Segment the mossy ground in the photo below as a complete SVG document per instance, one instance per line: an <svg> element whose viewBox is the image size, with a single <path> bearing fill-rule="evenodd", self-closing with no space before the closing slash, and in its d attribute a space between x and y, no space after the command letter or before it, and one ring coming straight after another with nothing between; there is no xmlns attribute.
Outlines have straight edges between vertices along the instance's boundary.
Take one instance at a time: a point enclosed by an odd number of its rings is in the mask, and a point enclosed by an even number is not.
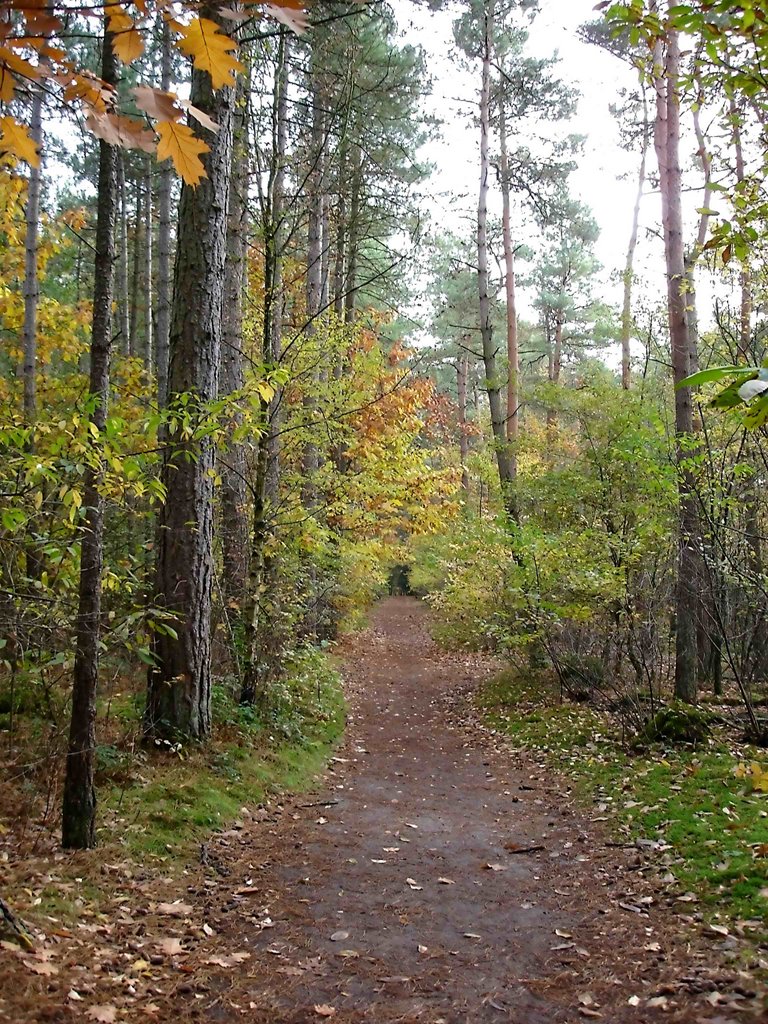
<svg viewBox="0 0 768 1024"><path fill-rule="evenodd" d="M323 768L345 725L345 705L338 678L330 673L318 688L311 706L298 709L289 722L266 724L246 709L241 714L231 706L229 721L220 726L213 741L204 747L187 747L176 754L150 751L142 755L132 755L128 771L107 769L101 821L103 841L118 841L132 857L155 856L169 861L185 855L212 831L226 826L239 816L242 808L255 806L283 792L299 790L308 786Z"/></svg>
<svg viewBox="0 0 768 1024"><path fill-rule="evenodd" d="M555 689L522 679L513 671L494 678L481 692L478 703L494 727L513 738L518 746L543 755L549 767L570 777L581 800L595 801L623 836L662 841L671 846L670 869L684 889L696 893L709 920L725 918L763 922L755 931L765 939L768 935L768 794L755 788L745 767L755 763L768 770L764 751L732 743L726 733L714 730L711 739L695 748L653 745L634 753L622 743L621 728L609 717L583 705L560 702Z"/></svg>

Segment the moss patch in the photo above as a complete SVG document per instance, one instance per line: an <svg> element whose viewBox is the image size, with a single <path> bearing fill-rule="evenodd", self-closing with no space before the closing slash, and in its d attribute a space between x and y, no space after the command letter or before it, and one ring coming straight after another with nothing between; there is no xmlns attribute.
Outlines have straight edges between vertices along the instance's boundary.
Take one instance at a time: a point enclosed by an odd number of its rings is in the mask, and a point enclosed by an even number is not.
<svg viewBox="0 0 768 1024"><path fill-rule="evenodd" d="M519 679L515 673L507 672L492 680L480 693L479 703L491 725L513 738L518 746L544 755L547 766L570 777L581 800L596 801L623 836L660 841L670 845L670 869L684 889L697 893L708 920L731 919L755 922L752 932L764 942L768 936L768 794L760 791L749 766L754 763L768 771L764 750L730 743L725 733L714 727L709 738L694 749L657 744L635 754L623 746L615 723L607 716L582 705L559 703L556 688Z"/></svg>

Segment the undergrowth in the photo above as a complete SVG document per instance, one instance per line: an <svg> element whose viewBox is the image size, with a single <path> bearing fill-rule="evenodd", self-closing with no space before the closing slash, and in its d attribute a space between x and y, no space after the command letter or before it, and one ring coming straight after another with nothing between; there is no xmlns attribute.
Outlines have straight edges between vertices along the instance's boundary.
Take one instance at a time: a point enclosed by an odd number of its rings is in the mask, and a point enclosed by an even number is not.
<svg viewBox="0 0 768 1024"><path fill-rule="evenodd" d="M102 836L119 835L119 842L134 856L152 855L171 860L183 854L206 835L237 818L243 805L257 805L278 792L302 789L322 769L333 746L344 730L345 706L339 676L324 652L308 649L293 660L285 679L271 688L269 700L252 707L237 704L231 688L221 684L215 687L213 705L217 726L214 738L207 746L131 753L128 771L122 772L122 763L111 772L106 768Z"/></svg>
<svg viewBox="0 0 768 1024"><path fill-rule="evenodd" d="M748 930L758 939L768 940L768 793L762 791L768 770L765 751L731 742L725 730L714 728L710 739L694 747L653 744L634 751L622 741L615 720L586 706L559 701L556 688L523 679L511 670L493 679L482 691L478 702L493 727L514 739L516 745L542 756L548 767L569 777L580 800L593 802L621 837L660 842L659 864L698 899L706 919L749 922Z"/></svg>

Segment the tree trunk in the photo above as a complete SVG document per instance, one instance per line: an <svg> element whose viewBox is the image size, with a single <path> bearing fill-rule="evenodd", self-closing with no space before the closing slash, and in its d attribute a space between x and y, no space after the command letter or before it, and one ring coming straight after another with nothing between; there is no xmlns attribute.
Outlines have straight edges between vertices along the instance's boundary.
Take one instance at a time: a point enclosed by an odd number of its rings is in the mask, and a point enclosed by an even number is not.
<svg viewBox="0 0 768 1024"><path fill-rule="evenodd" d="M161 408L166 405L168 382L168 347L171 307L171 195L173 171L169 161L164 161L158 167L159 183L158 192L157 293L156 354L158 403ZM161 36L161 75L160 88L167 92L170 88L171 76L171 39L169 26L163 16L158 16L158 25Z"/></svg>
<svg viewBox="0 0 768 1024"><path fill-rule="evenodd" d="M148 156L146 161L145 178L145 249L144 253L145 263L144 269L145 291L145 321L144 360L147 371L151 373L154 365L153 342L153 207L152 180L152 158Z"/></svg>
<svg viewBox="0 0 768 1024"><path fill-rule="evenodd" d="M207 738L211 728L211 626L214 445L209 437L193 442L170 436L161 473L167 496L161 510L157 562L157 603L175 617L176 636L156 632L153 638L154 666L149 669L145 727L148 735L169 740ZM203 157L206 175L195 188L183 184L179 208L177 249L169 343L168 399L171 405L182 396L191 396L193 405L212 401L217 395L221 341L228 207L232 158L232 127L235 89L229 87L213 92L208 72L193 70L190 100L220 125L215 135L195 122L194 131L211 148ZM215 10L203 8L204 15L217 20Z"/></svg>
<svg viewBox="0 0 768 1024"><path fill-rule="evenodd" d="M679 153L680 126L679 119L679 45L677 31L668 28L666 36L666 55L662 66L661 44L657 44L655 56L657 113L655 127L655 143L659 166L668 290L668 316L674 380L679 502L678 523L678 555L675 600L676 637L675 670L675 697L693 704L697 698L697 545L698 526L692 476L686 462L686 442L693 430L691 389L676 387L690 372L690 344L686 289L686 272L683 243L682 202L682 186Z"/></svg>
<svg viewBox="0 0 768 1024"><path fill-rule="evenodd" d="M130 300L127 194L125 174L126 152L121 150L118 155L118 167L120 202L120 253L118 266L119 278L119 295L118 304L120 333L119 338L120 353L125 356L130 355Z"/></svg>
<svg viewBox="0 0 768 1024"><path fill-rule="evenodd" d="M480 324L487 393L490 407L492 429L498 472L504 506L512 514L509 495L511 476L501 384L498 377L497 352L493 336L489 287L487 223L488 215L487 210L490 166L489 157L490 110L490 72L492 56L492 38L494 14L494 0L483 11L484 27L480 105L480 182L477 219L478 280Z"/></svg>
<svg viewBox="0 0 768 1024"><path fill-rule="evenodd" d="M38 259L39 213L42 182L42 171L39 165L30 167L25 215L25 267L23 289L24 315L22 331L23 359L22 371L24 392L23 397L24 422L30 428L34 428L37 418L37 328L39 297ZM30 119L29 134L42 158L42 126L43 90L36 85L33 92ZM27 576L32 580L39 580L43 570L44 561L34 536L29 536L25 545L25 563ZM26 444L26 451L31 454L35 449L34 433L31 429Z"/></svg>
<svg viewBox="0 0 768 1024"><path fill-rule="evenodd" d="M352 325L356 319L358 251L360 231L363 168L361 146L353 144L351 155L351 184L349 221L347 231L346 285L344 300L344 319L346 324Z"/></svg>
<svg viewBox="0 0 768 1024"><path fill-rule="evenodd" d="M264 612L274 599L265 547L274 527L272 518L279 498L280 463L279 427L282 395L277 391L271 402L261 404L266 430L259 440L253 486L253 511L246 599L243 611L244 649L245 653L240 703L253 704L262 694L266 669L263 653L270 645L268 635L274 629ZM278 366L282 357L284 214L284 177L287 142L289 32L281 28L275 72L272 107L272 156L268 178L264 219L265 255L264 259L265 305L262 344L264 363Z"/></svg>
<svg viewBox="0 0 768 1024"><path fill-rule="evenodd" d="M104 523L104 506L100 491L103 471L98 449L94 447L94 463L86 468L83 499L85 517L81 530L81 560L70 729L65 774L62 820L62 843L65 848L89 848L95 845L96 796L94 782L96 700L99 664L101 599ZM89 389L96 402L90 420L96 434L95 447L105 427L110 383L109 378L112 337L112 291L115 244L114 234L117 203L117 161L115 149L103 140L99 142L99 167L95 248L93 310ZM104 32L101 78L110 86L117 82L117 66L109 31Z"/></svg>
<svg viewBox="0 0 768 1024"><path fill-rule="evenodd" d="M648 149L650 141L648 127L647 101L643 89L644 123L644 131L640 165L638 175L637 188L633 210L632 224L623 277L623 296L621 338L622 362L622 389L627 390L631 388L630 348L632 328L632 295L634 275L634 261L638 242L640 209L645 185Z"/></svg>
<svg viewBox="0 0 768 1024"><path fill-rule="evenodd" d="M468 358L467 354L461 354L456 363L459 424L459 431L461 471L461 487L466 500L469 495L469 488L470 484L467 464L469 452L469 439L467 429L467 394Z"/></svg>
<svg viewBox="0 0 768 1024"><path fill-rule="evenodd" d="M751 339L752 291L749 267L743 262L739 274L740 284L739 350L739 357L746 362L750 362ZM734 99L731 99L729 108L732 125L735 155L736 175L737 186L743 183L746 177L740 121L740 115Z"/></svg>
<svg viewBox="0 0 768 1024"><path fill-rule="evenodd" d="M133 259L130 304L130 328L128 348L128 354L133 357L138 355L139 349L139 312L140 302L139 295L141 288L141 259L143 224L143 204L142 187L140 178L137 174L135 184L135 196L133 246Z"/></svg>
<svg viewBox="0 0 768 1024"><path fill-rule="evenodd" d="M511 204L507 144L506 115L503 95L499 101L499 122L501 169L501 181L503 208L502 219L505 266L505 284L508 372L506 436L509 444L508 452L510 479L514 481L517 475L517 456L516 447L519 435L519 355L515 281L514 252L511 231Z"/></svg>
<svg viewBox="0 0 768 1024"><path fill-rule="evenodd" d="M241 389L244 384L243 335L243 300L247 285L247 199L249 178L246 106L247 90L244 76L238 83L235 111L232 156L232 177L230 185L219 394L224 397ZM229 443L220 460L221 479L222 592L226 602L240 609L245 594L248 566L247 473L245 450L242 442L232 440L233 431L242 423L242 416L234 411L230 420Z"/></svg>
<svg viewBox="0 0 768 1024"><path fill-rule="evenodd" d="M265 297L263 350L265 362L277 367L282 360L283 298L283 259L285 240L284 186L288 123L288 71L290 52L290 33L282 27L279 40L273 99L273 160L270 170L269 193L269 250L265 252L265 282L269 267L270 299L268 310ZM278 388L267 410L267 432L264 438L268 450L264 481L265 497L272 506L277 505L280 473L280 428L282 401L282 392Z"/></svg>
<svg viewBox="0 0 768 1024"><path fill-rule="evenodd" d="M37 364L37 321L39 298L38 255L39 213L42 178L41 166L30 166L25 215L25 268L23 288L24 316L22 332L23 349L24 414L27 425L35 424L37 416L37 390L36 386ZM33 91L29 133L39 153L42 145L42 124L43 90L36 86Z"/></svg>

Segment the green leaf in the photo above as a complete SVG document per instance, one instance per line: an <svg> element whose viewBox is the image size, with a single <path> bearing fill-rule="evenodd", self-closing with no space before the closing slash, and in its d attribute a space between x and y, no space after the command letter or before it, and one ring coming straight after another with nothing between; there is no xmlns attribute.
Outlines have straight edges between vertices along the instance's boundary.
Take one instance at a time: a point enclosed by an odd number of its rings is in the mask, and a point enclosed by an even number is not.
<svg viewBox="0 0 768 1024"><path fill-rule="evenodd" d="M757 367L748 367L732 365L723 365L702 370L687 377L678 384L676 388L689 387L695 387L735 375L739 376L741 383L746 379L756 376L759 372Z"/></svg>

